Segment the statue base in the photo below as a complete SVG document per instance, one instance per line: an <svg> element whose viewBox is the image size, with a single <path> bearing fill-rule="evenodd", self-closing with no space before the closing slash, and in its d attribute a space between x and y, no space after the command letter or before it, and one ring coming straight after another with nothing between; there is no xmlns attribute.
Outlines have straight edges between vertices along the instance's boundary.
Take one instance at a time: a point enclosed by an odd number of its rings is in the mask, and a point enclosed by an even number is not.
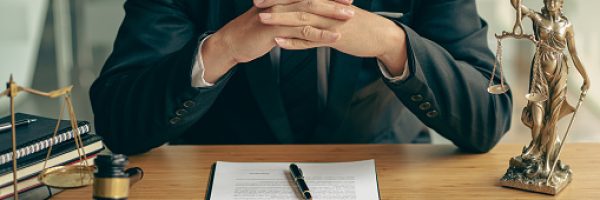
<svg viewBox="0 0 600 200"><path fill-rule="evenodd" d="M531 158L525 155L522 155L511 158L509 167L506 173L500 180L502 186L533 192L555 195L564 189L572 180L572 172L568 165L563 165L559 159L559 161L553 174L549 181L546 181L550 170L545 170L544 163L541 159L535 158Z"/></svg>

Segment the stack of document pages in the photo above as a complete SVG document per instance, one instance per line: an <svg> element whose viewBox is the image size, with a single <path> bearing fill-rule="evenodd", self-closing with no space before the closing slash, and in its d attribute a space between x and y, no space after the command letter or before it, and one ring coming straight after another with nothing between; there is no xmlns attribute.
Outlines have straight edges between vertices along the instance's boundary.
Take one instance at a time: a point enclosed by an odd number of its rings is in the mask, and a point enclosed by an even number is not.
<svg viewBox="0 0 600 200"><path fill-rule="evenodd" d="M303 199L291 176L289 171L290 163L278 162L273 163L257 162L216 162L213 166L206 199L213 200L247 200L251 199L272 200L296 200ZM375 160L365 160L367 161L343 162L317 163L295 163L302 169L304 177L314 200L375 200L380 199L375 165Z"/></svg>

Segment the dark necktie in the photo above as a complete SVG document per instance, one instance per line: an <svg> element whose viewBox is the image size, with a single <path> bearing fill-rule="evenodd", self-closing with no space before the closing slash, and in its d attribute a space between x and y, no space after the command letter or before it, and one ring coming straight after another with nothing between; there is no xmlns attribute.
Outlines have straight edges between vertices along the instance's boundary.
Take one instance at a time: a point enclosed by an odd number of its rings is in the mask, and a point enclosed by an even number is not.
<svg viewBox="0 0 600 200"><path fill-rule="evenodd" d="M317 56L316 49L311 49L307 50L298 50L294 51L284 50L281 51L280 67L279 72L280 87L284 106L287 113L291 128L294 134L295 140L301 143L305 143L307 138L314 133L316 127L318 106L317 81Z"/></svg>

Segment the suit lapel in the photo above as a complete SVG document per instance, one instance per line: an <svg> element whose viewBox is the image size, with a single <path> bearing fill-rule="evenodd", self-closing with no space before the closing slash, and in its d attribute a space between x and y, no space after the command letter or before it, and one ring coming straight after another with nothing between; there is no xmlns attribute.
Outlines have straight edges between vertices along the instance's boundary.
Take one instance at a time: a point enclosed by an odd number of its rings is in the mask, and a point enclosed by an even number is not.
<svg viewBox="0 0 600 200"><path fill-rule="evenodd" d="M313 138L315 142L327 143L331 142L332 137L340 127L346 117L351 104L351 100L354 95L360 70L363 65L363 59L337 51L332 49L330 66L329 85L329 89L327 105L324 112L321 116L317 127L316 134ZM372 0L355 0L354 5L363 9L369 10L371 6Z"/></svg>
<svg viewBox="0 0 600 200"><path fill-rule="evenodd" d="M362 66L363 59L342 53L336 50L332 50L331 58L330 85L328 96L328 100L326 108L319 121L315 137L314 138L316 142L332 142L327 140L332 139L331 135L336 133L346 116L353 96L356 88L356 84L360 69Z"/></svg>
<svg viewBox="0 0 600 200"><path fill-rule="evenodd" d="M252 62L238 66L244 69L248 78L249 85L254 95L259 107L266 119L271 129L280 142L284 144L289 144L294 142L287 115L282 102L279 85L277 83L277 76L274 71L268 54Z"/></svg>
<svg viewBox="0 0 600 200"><path fill-rule="evenodd" d="M252 62L241 64L237 67L244 70L248 80L252 92L259 107L276 138L283 144L289 144L294 142L286 111L285 111L281 97L280 89L277 83L277 75L276 75L271 62L269 54L268 54L257 59ZM233 4L234 15L241 15L254 5L251 0L230 0Z"/></svg>

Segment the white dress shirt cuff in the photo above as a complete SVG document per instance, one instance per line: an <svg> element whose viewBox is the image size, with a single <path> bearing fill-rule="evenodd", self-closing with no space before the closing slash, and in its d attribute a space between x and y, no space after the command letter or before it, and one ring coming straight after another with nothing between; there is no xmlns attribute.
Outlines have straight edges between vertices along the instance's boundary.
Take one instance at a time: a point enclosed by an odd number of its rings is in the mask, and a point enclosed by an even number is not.
<svg viewBox="0 0 600 200"><path fill-rule="evenodd" d="M390 74L386 66L379 60L377 60L377 62L381 72L382 72L383 76L391 82L394 83L405 80L409 77L410 73L409 67L408 65L408 61L405 62L405 65L404 70L401 75L395 77Z"/></svg>
<svg viewBox="0 0 600 200"><path fill-rule="evenodd" d="M198 48L198 52L192 69L191 76L191 83L192 87L203 88L210 87L214 86L214 83L207 82L204 77L205 75L205 69L203 61L202 52L202 48L204 43L207 39L211 37L211 35L209 35L203 39L200 43Z"/></svg>

